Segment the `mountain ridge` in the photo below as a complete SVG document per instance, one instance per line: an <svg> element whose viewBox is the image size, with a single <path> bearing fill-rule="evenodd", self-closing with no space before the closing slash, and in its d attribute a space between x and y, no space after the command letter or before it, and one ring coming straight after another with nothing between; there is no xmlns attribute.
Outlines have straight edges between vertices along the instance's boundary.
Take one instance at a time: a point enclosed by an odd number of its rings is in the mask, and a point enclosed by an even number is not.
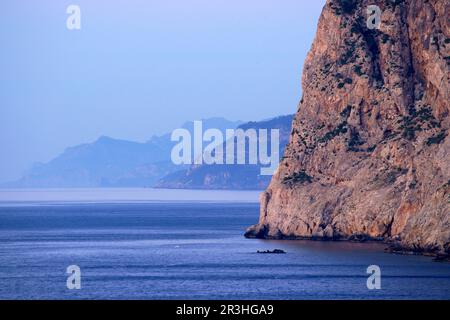
<svg viewBox="0 0 450 320"><path fill-rule="evenodd" d="M224 189L247 190L262 190L266 188L270 181L270 176L260 174L261 165L257 164L204 164L202 165L193 165L185 169L173 172L162 178L156 185L157 188L190 189ZM249 121L238 126L237 129L247 130L248 129L266 129L269 131L272 129L278 129L280 133L279 149L278 154L281 155L288 141L293 115L284 115L273 118L260 121ZM268 144L271 143L269 138Z"/></svg>
<svg viewBox="0 0 450 320"><path fill-rule="evenodd" d="M62 153L46 163L35 163L18 181L0 184L4 187L16 188L93 187L152 187L162 176L181 168L172 164L170 157L171 150L175 142L171 142L171 134L167 133L159 136L152 136L147 142L138 142L113 138L103 135L90 143L84 143L74 146L67 147ZM223 129L229 127L233 128L242 123L242 121L232 121L219 117L203 120L205 128L216 127ZM183 122L182 128L192 130L192 121Z"/></svg>

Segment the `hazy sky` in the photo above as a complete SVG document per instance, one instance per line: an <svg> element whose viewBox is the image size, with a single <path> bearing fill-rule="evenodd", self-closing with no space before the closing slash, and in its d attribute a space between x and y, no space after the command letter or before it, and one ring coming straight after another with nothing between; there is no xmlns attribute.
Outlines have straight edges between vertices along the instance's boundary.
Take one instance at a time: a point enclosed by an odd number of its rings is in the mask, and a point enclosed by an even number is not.
<svg viewBox="0 0 450 320"><path fill-rule="evenodd" d="M301 93L300 83L301 67L314 36L319 14L325 1L289 0L141 0L70 0L1 0L0 8L0 181L15 179L34 162L50 160L69 146L93 141L102 135L145 142L154 134L160 134L173 129L185 121L216 116L222 116L232 120L256 120L295 112ZM81 7L81 30L70 31L66 27L66 9L72 3Z"/></svg>

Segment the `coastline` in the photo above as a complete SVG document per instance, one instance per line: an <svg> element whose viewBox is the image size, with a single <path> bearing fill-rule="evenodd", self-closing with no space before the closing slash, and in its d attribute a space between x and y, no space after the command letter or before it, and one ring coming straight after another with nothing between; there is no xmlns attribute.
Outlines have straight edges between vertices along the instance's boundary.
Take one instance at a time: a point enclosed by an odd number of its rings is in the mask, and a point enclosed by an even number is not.
<svg viewBox="0 0 450 320"><path fill-rule="evenodd" d="M253 239L280 240L294 241L298 240L332 242L376 243L382 243L386 245L384 252L392 254L403 255L419 255L433 257L433 261L443 262L450 262L450 253L442 252L432 249L416 248L412 248L401 245L400 241L389 238L379 237L372 237L366 234L354 234L347 236L339 236L333 235L333 237L323 236L312 236L308 237L306 236L286 235L279 232L275 235L270 235L268 231L270 229L265 225L261 227L257 224L249 227L244 234L244 238Z"/></svg>

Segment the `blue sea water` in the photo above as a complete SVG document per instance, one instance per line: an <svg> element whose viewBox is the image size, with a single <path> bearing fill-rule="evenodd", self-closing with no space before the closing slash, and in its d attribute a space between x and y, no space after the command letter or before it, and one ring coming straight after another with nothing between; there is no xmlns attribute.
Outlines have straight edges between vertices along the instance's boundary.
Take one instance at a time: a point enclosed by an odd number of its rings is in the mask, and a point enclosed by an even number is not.
<svg viewBox="0 0 450 320"><path fill-rule="evenodd" d="M258 203L241 199L237 201L186 201L166 200L162 201L80 202L0 202L0 299L450 299L450 263L434 262L428 256L403 256L384 253L382 244L364 243L256 240L243 238L244 229L258 220ZM378 265L381 269L381 290L369 290L366 285L368 275L365 271L369 265ZM81 269L81 290L69 290L66 286L68 265L78 265ZM282 248L287 254L257 254L256 250Z"/></svg>

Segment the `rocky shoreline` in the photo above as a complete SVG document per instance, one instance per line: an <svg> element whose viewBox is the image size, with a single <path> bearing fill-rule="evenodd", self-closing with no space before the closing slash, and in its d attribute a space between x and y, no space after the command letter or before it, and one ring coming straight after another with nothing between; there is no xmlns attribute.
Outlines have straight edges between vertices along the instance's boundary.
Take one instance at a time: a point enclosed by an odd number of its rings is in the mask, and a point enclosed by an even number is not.
<svg viewBox="0 0 450 320"><path fill-rule="evenodd" d="M391 239L387 239L380 237L374 237L364 234L355 234L348 237L321 237L313 236L309 237L290 235L283 235L281 232L275 235L271 235L266 231L261 232L261 230L255 231L254 225L246 230L244 236L249 239L283 240L292 241L298 240L332 242L337 241L360 243L371 242L382 243L387 245L384 250L386 253L404 255L420 255L433 257L433 261L441 262L443 261L450 262L450 254L445 252L441 252L430 249L410 248L406 248L402 246L400 241L396 241Z"/></svg>

